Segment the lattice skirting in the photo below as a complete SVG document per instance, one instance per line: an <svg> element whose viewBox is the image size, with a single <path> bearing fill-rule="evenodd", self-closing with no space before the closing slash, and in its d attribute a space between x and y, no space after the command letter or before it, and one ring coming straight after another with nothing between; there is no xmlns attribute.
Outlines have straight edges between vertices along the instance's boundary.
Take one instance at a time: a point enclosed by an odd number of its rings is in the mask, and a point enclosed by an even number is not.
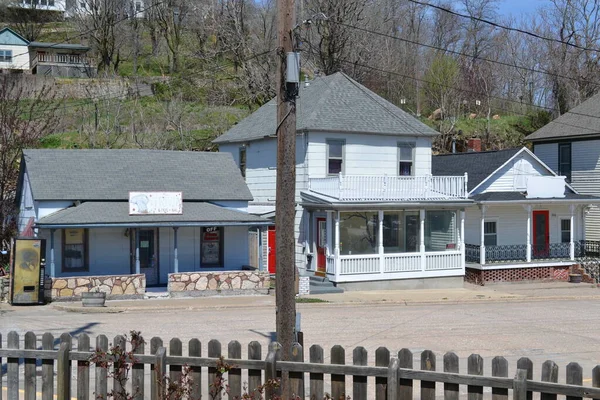
<svg viewBox="0 0 600 400"><path fill-rule="evenodd" d="M525 268L498 269L494 270L482 270L466 268L465 281L475 284L483 284L487 282L505 282L528 281L538 280L549 281L568 281L571 266L561 266L559 267L547 267Z"/></svg>

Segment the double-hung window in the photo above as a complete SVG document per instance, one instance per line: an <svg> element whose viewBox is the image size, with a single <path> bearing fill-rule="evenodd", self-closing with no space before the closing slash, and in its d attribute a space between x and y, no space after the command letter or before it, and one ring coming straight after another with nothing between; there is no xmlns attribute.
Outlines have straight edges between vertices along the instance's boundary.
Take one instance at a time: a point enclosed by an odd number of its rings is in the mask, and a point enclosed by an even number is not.
<svg viewBox="0 0 600 400"><path fill-rule="evenodd" d="M571 223L570 219L561 219L560 222L560 226L561 242L564 243L570 243L571 237Z"/></svg>
<svg viewBox="0 0 600 400"><path fill-rule="evenodd" d="M343 173L343 167L344 146L345 142L342 140L327 140L327 175L333 175Z"/></svg>
<svg viewBox="0 0 600 400"><path fill-rule="evenodd" d="M12 54L12 50L4 50L0 49L0 62L2 62L11 63L13 55Z"/></svg>
<svg viewBox="0 0 600 400"><path fill-rule="evenodd" d="M414 174L414 143L402 142L398 144L398 176L410 176Z"/></svg>
<svg viewBox="0 0 600 400"><path fill-rule="evenodd" d="M246 178L246 154L247 154L245 146L239 148L239 166L241 173L242 177Z"/></svg>
<svg viewBox="0 0 600 400"><path fill-rule="evenodd" d="M485 221L484 224L484 245L487 246L496 246L497 244L497 222L495 221Z"/></svg>
<svg viewBox="0 0 600 400"><path fill-rule="evenodd" d="M558 146L558 157L559 175L565 176L568 182L572 181L571 180L572 164L572 160L571 143L560 143Z"/></svg>

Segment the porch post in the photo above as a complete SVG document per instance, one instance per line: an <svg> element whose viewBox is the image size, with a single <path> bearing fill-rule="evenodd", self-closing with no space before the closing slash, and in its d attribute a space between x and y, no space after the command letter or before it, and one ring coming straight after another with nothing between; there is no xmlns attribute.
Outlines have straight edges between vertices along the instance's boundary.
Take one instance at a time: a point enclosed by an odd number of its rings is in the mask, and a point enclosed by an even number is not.
<svg viewBox="0 0 600 400"><path fill-rule="evenodd" d="M460 214L460 234L459 243L461 254L461 266L464 270L465 266L465 253L466 255L465 248L465 211L461 209Z"/></svg>
<svg viewBox="0 0 600 400"><path fill-rule="evenodd" d="M384 247L383 245L383 225L384 213L381 209L380 211L378 211L378 251L380 258L380 273L384 275L385 269Z"/></svg>
<svg viewBox="0 0 600 400"><path fill-rule="evenodd" d="M174 233L174 273L178 273L179 272L178 263L178 227L173 227Z"/></svg>
<svg viewBox="0 0 600 400"><path fill-rule="evenodd" d="M264 267L263 262L263 250L262 252L263 246L263 226L258 226L258 263L259 263L258 267L259 271L263 271Z"/></svg>
<svg viewBox="0 0 600 400"><path fill-rule="evenodd" d="M424 272L426 269L425 243L425 211L426 210L422 209L418 212L420 212L420 242L421 264L421 270Z"/></svg>
<svg viewBox="0 0 600 400"><path fill-rule="evenodd" d="M140 249L140 243L139 228L135 228L135 246L136 244L135 251L135 271L136 275L141 273L140 262L140 252L139 247Z"/></svg>
<svg viewBox="0 0 600 400"><path fill-rule="evenodd" d="M337 283L339 281L340 269L340 250L339 246L340 238L340 212L336 210L335 219L335 230L334 234L335 234L334 240L335 246L334 254L335 258L335 278Z"/></svg>
<svg viewBox="0 0 600 400"><path fill-rule="evenodd" d="M56 230L57 229L51 229L50 232L50 277L55 277L55 262L54 243L54 234Z"/></svg>
<svg viewBox="0 0 600 400"><path fill-rule="evenodd" d="M526 260L527 262L531 262L532 256L531 233L531 222L532 208L529 204L527 207L527 241Z"/></svg>
<svg viewBox="0 0 600 400"><path fill-rule="evenodd" d="M575 258L574 234L574 221L575 205L570 205L570 244L569 242L570 248L570 260L574 260Z"/></svg>
<svg viewBox="0 0 600 400"><path fill-rule="evenodd" d="M485 265L486 261L485 246L485 219L487 208L487 206L481 206L480 235L480 263L481 265Z"/></svg>

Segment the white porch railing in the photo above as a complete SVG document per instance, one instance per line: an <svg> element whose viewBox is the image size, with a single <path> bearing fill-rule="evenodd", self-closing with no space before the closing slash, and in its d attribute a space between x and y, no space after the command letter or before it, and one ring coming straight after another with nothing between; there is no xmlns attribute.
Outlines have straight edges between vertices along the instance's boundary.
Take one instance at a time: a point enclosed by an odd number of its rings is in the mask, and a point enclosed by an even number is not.
<svg viewBox="0 0 600 400"><path fill-rule="evenodd" d="M397 272L410 272L419 271L422 269L421 264L421 258L422 258L420 253L405 253L403 254L386 254L384 257L384 263L385 267L384 272L388 273Z"/></svg>
<svg viewBox="0 0 600 400"><path fill-rule="evenodd" d="M460 251L446 251L442 252L434 252L426 253L425 258L425 271L438 270L443 270L457 268L461 268L462 254Z"/></svg>
<svg viewBox="0 0 600 400"><path fill-rule="evenodd" d="M380 272L380 258L377 254L375 255L345 256L340 257L340 275L357 274L372 274Z"/></svg>
<svg viewBox="0 0 600 400"><path fill-rule="evenodd" d="M340 201L409 201L432 200L454 200L468 198L467 185L467 176L433 176L429 175L419 176L347 176L341 175L325 178L309 178L309 190L316 193L334 198Z"/></svg>

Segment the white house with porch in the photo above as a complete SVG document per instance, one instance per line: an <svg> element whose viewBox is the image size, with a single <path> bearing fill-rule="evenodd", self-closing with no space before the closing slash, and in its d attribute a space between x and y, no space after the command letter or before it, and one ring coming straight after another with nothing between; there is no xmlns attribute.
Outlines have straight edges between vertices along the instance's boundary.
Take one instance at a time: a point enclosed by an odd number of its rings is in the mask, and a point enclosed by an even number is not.
<svg viewBox="0 0 600 400"><path fill-rule="evenodd" d="M339 287L353 289L406 287L461 286L464 273L464 210L474 202L467 197L467 176L431 176L431 143L437 132L342 73L320 77L301 87L297 101L296 178L296 264L301 273L325 277ZM254 198L247 210L262 215L274 211L276 186L276 100L272 100L215 140L220 151L232 154ZM266 238L265 247L269 263L274 262L274 235Z"/></svg>
<svg viewBox="0 0 600 400"><path fill-rule="evenodd" d="M593 248L592 243L585 241L585 218L591 206L600 202L600 198L580 194L565 182L565 176L559 176L525 147L518 149L484 152L473 152L433 156L433 175L461 175L468 172L468 196L478 206L467 209L465 233L466 271L467 280L475 282L545 279L567 279L570 267L581 257L597 254L599 248Z"/></svg>
<svg viewBox="0 0 600 400"><path fill-rule="evenodd" d="M269 221L247 212L248 203L253 198L230 155L221 153L144 150L53 150L38 149L23 151L17 194L19 212L18 227L21 235L34 235L47 241L46 271L57 291L55 297L68 297L79 294L69 282L89 284L92 276L104 283L111 275L124 284L130 276L141 277L145 286L169 286L169 291L197 291L206 288L190 280L204 277L211 290L240 289L244 276L234 272L249 269L249 228L269 225ZM122 294L121 289L107 288L110 294ZM211 276L216 281L214 285L210 283ZM231 287L235 282L240 288ZM69 287L58 287L64 283Z"/></svg>

